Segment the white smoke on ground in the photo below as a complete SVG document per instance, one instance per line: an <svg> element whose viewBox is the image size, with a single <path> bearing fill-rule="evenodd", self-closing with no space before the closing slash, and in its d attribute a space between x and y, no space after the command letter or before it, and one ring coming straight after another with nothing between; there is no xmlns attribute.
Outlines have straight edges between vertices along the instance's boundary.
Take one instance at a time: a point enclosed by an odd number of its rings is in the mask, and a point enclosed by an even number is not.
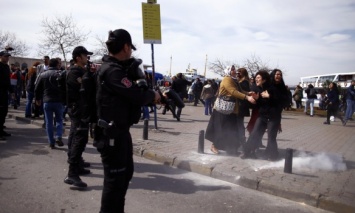
<svg viewBox="0 0 355 213"><path fill-rule="evenodd" d="M299 152L301 153L298 153L297 157L293 157L292 168L295 169L299 170L322 171L346 171L347 168L345 163L343 161L343 157L339 155L332 154L326 153L321 153L314 155L308 154L303 152ZM266 165L256 168L255 171L256 171L264 169L274 169L283 168L284 166L285 161L284 159L277 162L272 162Z"/></svg>

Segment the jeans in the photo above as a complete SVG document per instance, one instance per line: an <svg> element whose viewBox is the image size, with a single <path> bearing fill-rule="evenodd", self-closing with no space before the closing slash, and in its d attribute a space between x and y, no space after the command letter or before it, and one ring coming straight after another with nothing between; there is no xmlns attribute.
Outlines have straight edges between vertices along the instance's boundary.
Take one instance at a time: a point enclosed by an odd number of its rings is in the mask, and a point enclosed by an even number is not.
<svg viewBox="0 0 355 213"><path fill-rule="evenodd" d="M148 106L143 106L142 109L143 115L143 119L149 119L150 117L149 113L149 109Z"/></svg>
<svg viewBox="0 0 355 213"><path fill-rule="evenodd" d="M345 119L347 120L351 119L353 114L355 110L355 100L348 100L347 98L346 103L347 103L347 107L345 115Z"/></svg>
<svg viewBox="0 0 355 213"><path fill-rule="evenodd" d="M25 114L26 117L30 117L32 115L31 110L32 112L31 107L34 96L34 92L27 92L27 101L26 105Z"/></svg>
<svg viewBox="0 0 355 213"><path fill-rule="evenodd" d="M302 102L300 99L299 101L295 101L296 103L296 108L299 109L299 108L302 109Z"/></svg>
<svg viewBox="0 0 355 213"><path fill-rule="evenodd" d="M46 126L46 130L49 143L54 145L55 143L54 137L53 134L53 113L55 114L56 126L56 138L62 138L63 128L63 122L62 118L63 112L63 104L59 102L48 102L43 104L44 110L45 120Z"/></svg>
<svg viewBox="0 0 355 213"><path fill-rule="evenodd" d="M205 115L211 115L212 113L212 103L213 97L209 98L205 100L205 106L204 104L205 108Z"/></svg>
<svg viewBox="0 0 355 213"><path fill-rule="evenodd" d="M307 99L304 111L306 114L308 105L310 108L310 115L315 115L313 114L314 112L314 99Z"/></svg>
<svg viewBox="0 0 355 213"><path fill-rule="evenodd" d="M189 102L193 102L194 100L194 95L192 94L188 94L188 100Z"/></svg>

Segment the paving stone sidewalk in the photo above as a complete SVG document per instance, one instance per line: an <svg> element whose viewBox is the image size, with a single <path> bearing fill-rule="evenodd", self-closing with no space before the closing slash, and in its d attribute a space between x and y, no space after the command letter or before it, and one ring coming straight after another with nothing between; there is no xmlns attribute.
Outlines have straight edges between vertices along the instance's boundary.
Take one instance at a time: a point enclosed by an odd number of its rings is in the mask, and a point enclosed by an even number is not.
<svg viewBox="0 0 355 213"><path fill-rule="evenodd" d="M263 149L258 153L259 159L251 159L243 160L236 156L229 156L224 153L215 156L210 150L211 142L204 140L204 154L197 153L200 131L205 130L210 117L204 115L202 105L195 107L187 103L181 115L181 122L176 121L168 111L166 115L161 115L161 110L157 110L157 128L156 130L152 113L149 123L148 134L148 140L143 140L143 121L133 126L131 132L134 143L134 154L172 166L223 180L246 187L307 204L316 207L335 212L355 212L355 122L350 122L344 127L339 120L327 125L322 124L326 118L318 116L311 117L291 111L283 112L282 127L283 131L278 136L278 144L281 155L280 162L270 162L262 159ZM292 174L283 173L284 158L286 148L294 148L293 169ZM23 121L40 125L44 122L39 119L32 120L24 118L24 110L22 106L17 110L9 109L9 115ZM263 139L263 144L266 145L266 134ZM67 132L70 123L67 122ZM248 116L245 121L249 120Z"/></svg>

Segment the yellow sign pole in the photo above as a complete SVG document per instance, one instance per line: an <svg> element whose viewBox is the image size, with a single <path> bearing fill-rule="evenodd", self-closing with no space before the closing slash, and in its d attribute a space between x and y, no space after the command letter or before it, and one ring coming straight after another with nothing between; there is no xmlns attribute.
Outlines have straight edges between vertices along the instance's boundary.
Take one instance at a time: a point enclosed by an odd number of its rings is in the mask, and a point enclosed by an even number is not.
<svg viewBox="0 0 355 213"><path fill-rule="evenodd" d="M161 34L161 30L160 9L160 4L142 3L142 9L143 29L143 33L144 43L157 44L161 44L162 40Z"/></svg>
<svg viewBox="0 0 355 213"><path fill-rule="evenodd" d="M143 31L143 35L144 43L149 43L151 44L152 56L152 86L155 87L155 74L154 53L154 44L161 44L161 31L160 10L160 5L155 3L157 3L157 1L155 0L147 0L148 3L142 3L142 11ZM154 107L154 117L155 129L157 129L157 124L156 107Z"/></svg>

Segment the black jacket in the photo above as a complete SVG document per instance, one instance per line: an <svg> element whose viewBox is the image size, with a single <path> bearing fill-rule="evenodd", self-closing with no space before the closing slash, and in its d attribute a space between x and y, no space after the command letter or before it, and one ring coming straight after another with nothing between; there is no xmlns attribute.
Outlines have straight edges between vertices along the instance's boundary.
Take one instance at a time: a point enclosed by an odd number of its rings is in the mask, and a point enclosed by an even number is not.
<svg viewBox="0 0 355 213"><path fill-rule="evenodd" d="M240 107L239 108L239 115L242 116L250 116L249 106L250 106L248 101L246 100L239 100ZM242 90L246 92L249 92L250 90L250 86L249 81L245 80L241 81L243 82L239 82L239 84Z"/></svg>
<svg viewBox="0 0 355 213"><path fill-rule="evenodd" d="M153 102L155 95L154 91L149 89L142 89L138 87L135 81L139 79L133 79L135 75L131 73L136 71L139 68L131 69L134 59L130 59L125 61L120 61L113 57L106 55L102 58L103 63L98 71L97 82L97 90L96 99L98 115L99 119L103 119L107 122L113 121L118 132L120 130L128 130L130 126L139 121L141 110L141 106L143 106Z"/></svg>
<svg viewBox="0 0 355 213"><path fill-rule="evenodd" d="M67 91L67 106L70 107L71 107L76 104L77 105L81 104L80 103L80 91L82 79L83 76L86 71L87 70L79 66L72 66L68 72L67 73L66 81Z"/></svg>
<svg viewBox="0 0 355 213"><path fill-rule="evenodd" d="M64 103L65 101L65 79L64 77L60 77L62 74L62 72L51 67L46 71L41 73L38 77L38 81L36 85L35 86L35 100L39 100L43 99L44 104L45 103L50 102L57 102Z"/></svg>
<svg viewBox="0 0 355 213"><path fill-rule="evenodd" d="M192 82L187 81L186 79L178 78L172 82L172 86L171 88L177 93L178 93L181 98L186 98L187 96L187 86L192 84L190 83Z"/></svg>
<svg viewBox="0 0 355 213"><path fill-rule="evenodd" d="M12 92L11 87L12 89L10 82L10 69L8 65L1 62L0 63L0 91L4 91L8 92L8 91Z"/></svg>
<svg viewBox="0 0 355 213"><path fill-rule="evenodd" d="M269 86L271 87L265 88L268 92L270 96L269 98L262 98L260 94L258 101L257 102L257 103L260 108L259 109L259 115L262 116L269 118L281 117L282 109L286 106L288 102L288 98L287 91L285 86L281 84L273 84Z"/></svg>

